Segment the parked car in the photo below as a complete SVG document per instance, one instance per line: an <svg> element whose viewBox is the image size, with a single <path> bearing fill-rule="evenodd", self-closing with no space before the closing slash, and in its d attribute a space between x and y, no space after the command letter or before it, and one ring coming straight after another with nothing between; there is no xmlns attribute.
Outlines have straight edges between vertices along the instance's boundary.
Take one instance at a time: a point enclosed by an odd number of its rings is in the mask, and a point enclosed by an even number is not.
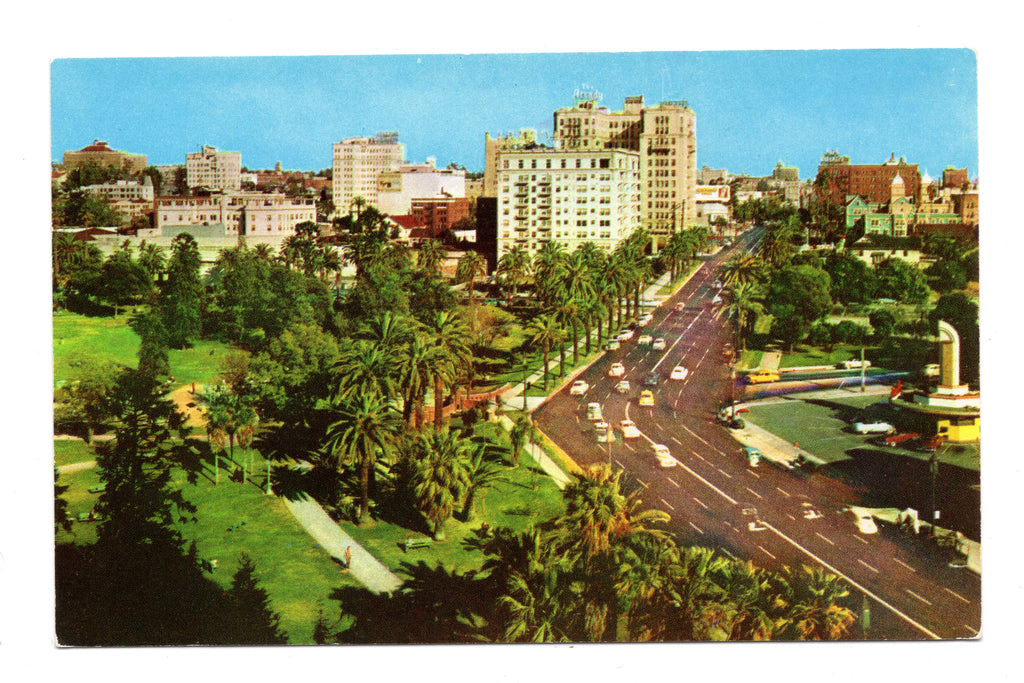
<svg viewBox="0 0 1024 683"><path fill-rule="evenodd" d="M620 424L623 433L623 437L627 439L638 438L642 435L634 422L628 419L623 419Z"/></svg>
<svg viewBox="0 0 1024 683"><path fill-rule="evenodd" d="M624 364L617 362L611 365L608 372L608 377L620 377L624 375L625 371Z"/></svg>
<svg viewBox="0 0 1024 683"><path fill-rule="evenodd" d="M605 349L610 351L612 350L616 350L620 348L620 342L617 338L613 338L608 341L605 346Z"/></svg>
<svg viewBox="0 0 1024 683"><path fill-rule="evenodd" d="M726 342L723 346L721 352L723 356L727 358L732 356L734 353L734 348L732 342Z"/></svg>
<svg viewBox="0 0 1024 683"><path fill-rule="evenodd" d="M896 428L890 423L880 420L867 420L855 422L853 426L853 431L859 434L870 434L874 433L893 434L896 432Z"/></svg>
<svg viewBox="0 0 1024 683"><path fill-rule="evenodd" d="M627 328L620 331L617 336L617 340L620 342L624 342L629 340L633 338L634 334L632 330Z"/></svg>
<svg viewBox="0 0 1024 683"><path fill-rule="evenodd" d="M713 298L711 303L715 305L720 304L724 301L723 300L720 294L716 294Z"/></svg>
<svg viewBox="0 0 1024 683"><path fill-rule="evenodd" d="M941 434L927 437L921 437L914 445L915 450L926 452L935 452L942 444L946 440L945 436Z"/></svg>
<svg viewBox="0 0 1024 683"><path fill-rule="evenodd" d="M586 381L580 380L576 380L572 385L570 389L570 395L575 396L580 396L586 393L589 389L589 385Z"/></svg>
<svg viewBox="0 0 1024 683"><path fill-rule="evenodd" d="M644 334L644 335L639 336L637 341L638 345L652 345L652 336Z"/></svg>
<svg viewBox="0 0 1024 683"><path fill-rule="evenodd" d="M641 392L638 403L641 406L649 407L654 406L654 398L653 391L645 390Z"/></svg>
<svg viewBox="0 0 1024 683"><path fill-rule="evenodd" d="M590 402L587 406L587 420L592 421L602 421L603 419L601 403L595 402Z"/></svg>
<svg viewBox="0 0 1024 683"><path fill-rule="evenodd" d="M748 446L744 446L744 452L749 466L753 467L757 467L764 456L760 450L756 448Z"/></svg>
<svg viewBox="0 0 1024 683"><path fill-rule="evenodd" d="M659 383L661 378L656 372L652 372L645 377L643 382L645 386L657 386Z"/></svg>
<svg viewBox="0 0 1024 683"><path fill-rule="evenodd" d="M688 369L683 366L677 366L673 368L670 374L670 380L685 380L689 373Z"/></svg>
<svg viewBox="0 0 1024 683"><path fill-rule="evenodd" d="M845 369L847 370L871 367L871 362L867 360L863 361L850 359L850 360L842 361L836 365L837 369Z"/></svg>
<svg viewBox="0 0 1024 683"><path fill-rule="evenodd" d="M873 517L867 512L862 509L850 508L847 513L853 521L859 532L865 534L872 534L877 533L878 529Z"/></svg>
<svg viewBox="0 0 1024 683"><path fill-rule="evenodd" d="M615 386L615 391L621 394L629 393L631 387L629 380L620 380Z"/></svg>
<svg viewBox="0 0 1024 683"><path fill-rule="evenodd" d="M745 376L748 383L751 384L765 383L779 381L782 376L777 372L772 370L762 369L761 369L750 372Z"/></svg>
<svg viewBox="0 0 1024 683"><path fill-rule="evenodd" d="M926 364L922 369L921 374L925 377L932 378L940 376L940 366L938 363Z"/></svg>
<svg viewBox="0 0 1024 683"><path fill-rule="evenodd" d="M660 351L666 349L666 342L664 338L655 338L652 343L652 349Z"/></svg>
<svg viewBox="0 0 1024 683"><path fill-rule="evenodd" d="M920 437L917 433L909 432L903 432L884 436L879 439L879 443L882 445L892 447L902 444Z"/></svg>
<svg viewBox="0 0 1024 683"><path fill-rule="evenodd" d="M652 449L657 460L660 466L665 467L673 467L677 465L677 461L672 456L667 446L660 444L653 444Z"/></svg>
<svg viewBox="0 0 1024 683"><path fill-rule="evenodd" d="M615 435L608 423L603 421L595 424L595 435L598 443L611 443L615 442Z"/></svg>

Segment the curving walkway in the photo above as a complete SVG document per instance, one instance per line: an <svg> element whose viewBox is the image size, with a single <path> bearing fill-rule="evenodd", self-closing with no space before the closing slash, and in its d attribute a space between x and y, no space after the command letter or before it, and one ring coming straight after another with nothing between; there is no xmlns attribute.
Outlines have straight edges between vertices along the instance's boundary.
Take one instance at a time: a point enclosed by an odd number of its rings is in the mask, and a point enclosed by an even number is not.
<svg viewBox="0 0 1024 683"><path fill-rule="evenodd" d="M331 556L344 565L347 550L351 551L350 573L372 593L390 593L401 586L402 581L360 545L329 517L316 501L308 497L301 500L293 500L283 497L288 509L304 528Z"/></svg>

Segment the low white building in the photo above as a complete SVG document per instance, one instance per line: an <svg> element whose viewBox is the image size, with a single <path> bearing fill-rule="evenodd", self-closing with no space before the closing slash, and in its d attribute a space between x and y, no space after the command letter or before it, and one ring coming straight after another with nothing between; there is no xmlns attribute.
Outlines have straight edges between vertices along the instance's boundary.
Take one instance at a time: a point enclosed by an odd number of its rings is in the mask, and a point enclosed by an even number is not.
<svg viewBox="0 0 1024 683"><path fill-rule="evenodd" d="M719 218L730 219L730 199L731 187L725 183L718 185L696 185L695 196L697 208L697 225L709 225Z"/></svg>
<svg viewBox="0 0 1024 683"><path fill-rule="evenodd" d="M640 208L641 194L639 153L616 149L571 150L543 148L499 151L497 166L497 224L499 257L513 245L524 246L532 255L548 241L561 242L570 252L584 242L592 242L601 248L609 251L641 226Z"/></svg>
<svg viewBox="0 0 1024 683"><path fill-rule="evenodd" d="M406 215L410 213L413 199L431 198L444 196L462 198L466 196L465 169L436 169L434 159L430 158L425 164L408 164L399 166L397 170L381 172L378 177L377 200L376 207L383 213L390 215Z"/></svg>
<svg viewBox="0 0 1024 683"><path fill-rule="evenodd" d="M90 185L82 188L85 192L105 197L110 203L112 207L124 220L126 224L130 222L137 217L145 215L153 210L154 202L154 190L151 178L146 175L142 181L136 181L120 180L115 182Z"/></svg>
<svg viewBox="0 0 1024 683"><path fill-rule="evenodd" d="M168 229L193 226L223 225L227 236L240 235L292 235L297 224L305 222L316 222L315 199L291 197L281 194L267 194L255 192L224 192L201 196L179 197L160 197L155 200L156 220L154 229L139 232L139 236L164 234Z"/></svg>

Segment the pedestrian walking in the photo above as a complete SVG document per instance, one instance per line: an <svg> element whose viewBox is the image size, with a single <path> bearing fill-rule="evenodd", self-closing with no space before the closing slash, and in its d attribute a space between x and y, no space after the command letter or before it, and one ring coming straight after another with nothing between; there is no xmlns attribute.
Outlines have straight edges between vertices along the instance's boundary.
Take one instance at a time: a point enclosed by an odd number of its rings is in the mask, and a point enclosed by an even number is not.
<svg viewBox="0 0 1024 683"><path fill-rule="evenodd" d="M351 568L352 553L351 546L347 546L344 555L345 562L346 568Z"/></svg>

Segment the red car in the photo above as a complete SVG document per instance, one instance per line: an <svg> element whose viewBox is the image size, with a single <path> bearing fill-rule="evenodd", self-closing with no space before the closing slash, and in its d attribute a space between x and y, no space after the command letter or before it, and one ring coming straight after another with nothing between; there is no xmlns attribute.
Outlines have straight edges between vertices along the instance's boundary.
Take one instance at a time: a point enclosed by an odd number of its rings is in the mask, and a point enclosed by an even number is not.
<svg viewBox="0 0 1024 683"><path fill-rule="evenodd" d="M935 435L928 437L921 437L915 445L915 448L920 451L927 452L935 452L947 438L943 435Z"/></svg>
<svg viewBox="0 0 1024 683"><path fill-rule="evenodd" d="M890 446L896 446L907 442L911 440L919 438L919 434L915 433L908 432L904 433L898 433L885 436L880 439L881 445Z"/></svg>

